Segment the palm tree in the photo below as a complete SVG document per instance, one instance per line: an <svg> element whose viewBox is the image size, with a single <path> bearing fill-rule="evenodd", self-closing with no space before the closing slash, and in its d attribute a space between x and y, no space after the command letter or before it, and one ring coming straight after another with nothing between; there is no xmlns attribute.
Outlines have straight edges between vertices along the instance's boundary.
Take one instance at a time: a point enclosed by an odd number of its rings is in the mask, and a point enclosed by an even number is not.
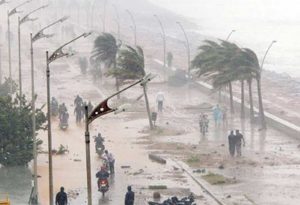
<svg viewBox="0 0 300 205"><path fill-rule="evenodd" d="M222 86L229 85L230 99L230 104L231 112L234 112L233 100L232 87L232 82L237 80L241 82L241 117L243 118L245 114L244 101L244 81L247 81L249 88L250 114L251 119L255 118L254 117L253 105L252 88L252 80L254 77L257 81L258 87L258 94L260 111L260 115L263 123L264 122L264 118L262 102L262 98L260 88L260 68L256 54L252 50L245 48L240 48L236 45L227 41L223 41L219 44L215 42L211 41L205 41L204 45L199 47L200 52L196 56L192 62L192 65L198 75L199 76L203 76L212 81L214 88L221 88Z"/></svg>
<svg viewBox="0 0 300 205"><path fill-rule="evenodd" d="M109 33L103 33L96 38L94 42L94 46L91 57L95 60L99 62L103 62L109 69L107 73L107 76L111 76L115 77L116 81L116 88L118 92L119 90L119 81L118 76L116 71L117 69L117 59L118 51L120 46L118 45L117 41L113 35Z"/></svg>
<svg viewBox="0 0 300 205"><path fill-rule="evenodd" d="M221 45L213 41L206 40L204 45L199 47L200 52L195 57L192 62L192 66L196 71L198 77L203 76L210 80L213 80L214 87L219 89L224 86L229 85L230 97L230 107L231 113L234 113L233 98L232 86L231 82L235 80L234 76L235 72L230 72L232 74L228 74L228 73L232 67L233 69L232 59L240 49L237 45L226 41L221 41Z"/></svg>
<svg viewBox="0 0 300 205"><path fill-rule="evenodd" d="M145 65L144 60L144 55L143 50L142 48L138 46L135 48L132 47L127 45L124 49L121 49L119 53L117 65L118 65L118 69L114 71L114 75L117 75L120 80L133 79L138 79L144 76L145 75L145 71L144 69Z"/></svg>
<svg viewBox="0 0 300 205"><path fill-rule="evenodd" d="M130 79L135 79L143 77L145 74L145 63L143 50L141 47L137 46L134 48L130 46L126 46L125 49L122 49L118 58L118 70L116 71L119 78L123 80ZM147 93L147 89L146 85L148 84L143 84L143 88L146 106L148 116L149 124L151 130L153 129L153 125L151 117L150 108Z"/></svg>

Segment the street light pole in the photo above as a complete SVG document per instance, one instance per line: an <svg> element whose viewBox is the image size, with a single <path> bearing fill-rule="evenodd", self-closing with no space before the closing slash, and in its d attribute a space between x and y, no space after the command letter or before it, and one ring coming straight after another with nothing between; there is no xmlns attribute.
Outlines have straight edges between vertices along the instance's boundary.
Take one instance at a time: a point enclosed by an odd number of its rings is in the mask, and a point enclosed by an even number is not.
<svg viewBox="0 0 300 205"><path fill-rule="evenodd" d="M231 36L236 30L232 30L228 35L226 39L227 42Z"/></svg>
<svg viewBox="0 0 300 205"><path fill-rule="evenodd" d="M273 45L273 44L277 42L278 41L273 40L268 47L265 53L261 63L260 69L262 70L263 68L264 63L267 55L269 51Z"/></svg>
<svg viewBox="0 0 300 205"><path fill-rule="evenodd" d="M33 173L34 171L33 178L33 192L31 201L35 201L37 205L39 203L38 194L38 188L37 175L38 177L37 170L37 151L36 126L36 122L35 111L36 113L35 104L36 99L35 92L34 69L34 60L33 43L42 38L49 38L53 36L54 35L46 35L42 32L46 29L58 23L60 23L66 20L68 18L64 17L47 26L43 28L33 36L31 32L30 37L30 46L31 66L31 91L32 97L31 101L32 109L32 122L33 144L33 150L34 162Z"/></svg>
<svg viewBox="0 0 300 205"><path fill-rule="evenodd" d="M164 67L165 79L166 81L166 36L164 27L161 21L157 15L154 15L155 19L156 18L160 25L162 31L163 47L163 53L164 59L163 58Z"/></svg>
<svg viewBox="0 0 300 205"><path fill-rule="evenodd" d="M108 105L108 100L109 100L114 97L136 85L139 84L144 87L148 82L152 80L155 76L151 74L148 74L138 81L113 94L109 97L104 100L95 107L93 111L89 114L88 113L88 106L85 106L85 114L86 118L85 131L86 156L87 181L88 197L88 205L92 205L92 198L91 177L91 171L90 150L90 139L89 126L92 122L93 121L101 116L108 114L112 112L115 112L115 114L125 111L127 109L127 105L122 105L116 108L110 108Z"/></svg>
<svg viewBox="0 0 300 205"><path fill-rule="evenodd" d="M32 0L28 0L20 4L14 8L10 11L7 11L7 19L8 29L7 27L8 31L8 50L9 66L9 76L10 80L12 80L12 76L11 63L11 41L10 24L10 16L11 16L17 13L20 13L20 11L17 11L18 8L30 2ZM10 94L12 94L12 83L10 83Z"/></svg>
<svg viewBox="0 0 300 205"><path fill-rule="evenodd" d="M7 15L8 33L8 52L9 68L9 78L11 82L10 83L10 93L12 96L12 78L11 63L11 40L10 25L10 13L8 10L7 14L9 15Z"/></svg>
<svg viewBox="0 0 300 205"><path fill-rule="evenodd" d="M188 38L186 33L185 30L180 22L175 22L178 24L182 31L185 37L186 43L187 54L188 62L188 75L190 79L190 46Z"/></svg>
<svg viewBox="0 0 300 205"><path fill-rule="evenodd" d="M261 123L263 129L267 128L266 127L266 123L264 114L264 110L263 106L262 97L260 97L258 98L259 102L259 111ZM273 40L268 47L265 53L260 66L260 73L261 71L262 73L263 66L267 55L269 51L273 45L273 44L277 42L278 41ZM257 87L258 95L261 96L262 96L261 91L261 73L256 77L257 83Z"/></svg>
<svg viewBox="0 0 300 205"><path fill-rule="evenodd" d="M132 30L133 28L134 36L134 44L136 47L137 43L137 39L136 26L135 20L131 12L127 9L126 10L126 11L129 15L132 21L133 25Z"/></svg>
<svg viewBox="0 0 300 205"><path fill-rule="evenodd" d="M47 114L48 124L47 128L48 132L48 154L49 172L49 205L53 205L53 177L52 158L52 145L51 126L51 118L50 99L50 78L49 59L49 55L47 50L46 53L46 68L47 86Z"/></svg>
<svg viewBox="0 0 300 205"><path fill-rule="evenodd" d="M120 22L119 13L116 5L113 4L114 10L115 8L116 15L116 19L115 19L117 26L117 30L118 40L120 40Z"/></svg>
<svg viewBox="0 0 300 205"><path fill-rule="evenodd" d="M2 83L2 62L1 49L1 43L0 45L0 86Z"/></svg>
<svg viewBox="0 0 300 205"><path fill-rule="evenodd" d="M40 10L47 7L49 5L44 5L30 12L22 18L18 17L18 55L19 73L19 94L21 98L22 96L22 73L21 64L22 66L21 57L21 25L26 22L30 21L34 21L38 18L29 18L29 17L31 14ZM21 99L20 101L20 107L21 105Z"/></svg>
<svg viewBox="0 0 300 205"><path fill-rule="evenodd" d="M66 53L65 53L61 50L66 46L80 38L89 36L92 33L83 33L83 34L79 36L64 44L54 51L52 55L50 56L48 55L48 51L46 51L46 63L47 91L47 107L48 133L48 150L49 170L49 199L50 205L53 205L53 178L52 159L52 143L51 124L51 118L50 99L50 70L49 65L54 61L65 56L70 56L70 54Z"/></svg>

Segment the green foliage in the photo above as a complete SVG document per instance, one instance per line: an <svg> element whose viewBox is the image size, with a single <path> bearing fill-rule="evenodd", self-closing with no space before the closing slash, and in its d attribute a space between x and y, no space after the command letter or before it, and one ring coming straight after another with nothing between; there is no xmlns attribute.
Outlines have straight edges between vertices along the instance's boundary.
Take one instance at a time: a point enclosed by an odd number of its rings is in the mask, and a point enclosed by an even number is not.
<svg viewBox="0 0 300 205"><path fill-rule="evenodd" d="M116 59L119 47L118 48L117 41L113 35L109 33L102 33L104 34L100 35L95 39L94 44L94 49L93 49L91 58L100 62L103 62L109 68L116 65Z"/></svg>
<svg viewBox="0 0 300 205"><path fill-rule="evenodd" d="M239 48L236 44L225 41L221 41L220 43L215 42L206 40L204 45L200 46L199 49L200 52L196 55L192 62L193 69L198 76L203 76L212 81L214 87L217 88L224 86L233 81L240 80L244 80L255 77L259 76L260 69L257 57L255 53L251 50L247 48Z"/></svg>
<svg viewBox="0 0 300 205"><path fill-rule="evenodd" d="M86 74L86 73L88 66L88 62L86 57L79 57L78 61L79 63L80 69L82 74Z"/></svg>
<svg viewBox="0 0 300 205"><path fill-rule="evenodd" d="M130 46L126 46L125 48L120 50L118 58L118 65L116 69L112 71L111 71L113 75L118 77L118 79L122 80L131 79L135 79L143 77L145 75L144 66L145 68L144 59L144 55L143 50L142 48L138 46L134 48Z"/></svg>
<svg viewBox="0 0 300 205"><path fill-rule="evenodd" d="M32 151L33 147L32 126L32 116L31 103L26 101L25 97L22 98L22 107L19 107L19 102L20 98L13 99L9 96L0 96L0 164L4 166L25 166L33 159L33 155ZM44 129L43 125L46 121L46 117L41 108L36 110L36 131Z"/></svg>
<svg viewBox="0 0 300 205"><path fill-rule="evenodd" d="M12 89L12 93L15 93L17 89L17 85L14 81L9 78L5 78L5 79L4 83L0 85L0 96L5 96L9 95L10 91L10 86Z"/></svg>

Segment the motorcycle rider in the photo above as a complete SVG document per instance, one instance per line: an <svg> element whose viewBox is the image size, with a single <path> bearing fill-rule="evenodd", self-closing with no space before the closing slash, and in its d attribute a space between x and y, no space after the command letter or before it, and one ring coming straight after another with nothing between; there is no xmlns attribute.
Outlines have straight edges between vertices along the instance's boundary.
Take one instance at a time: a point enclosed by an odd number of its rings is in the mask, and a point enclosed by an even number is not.
<svg viewBox="0 0 300 205"><path fill-rule="evenodd" d="M103 165L100 170L100 172L99 170L96 174L96 178L98 178L98 184L97 182L98 187L98 191L100 191L100 181L102 180L106 180L107 182L107 186L109 186L108 182L109 174L105 167Z"/></svg>
<svg viewBox="0 0 300 205"><path fill-rule="evenodd" d="M103 142L104 144L104 139L99 132L98 134L95 138L94 140L95 142L95 149L97 154L98 148L103 148L102 151L103 152L104 146Z"/></svg>
<svg viewBox="0 0 300 205"><path fill-rule="evenodd" d="M55 114L56 111L57 113L58 107L58 102L55 97L52 97L51 102L52 113Z"/></svg>
<svg viewBox="0 0 300 205"><path fill-rule="evenodd" d="M61 126L62 124L67 125L68 125L68 123L69 115L67 111L63 112L61 115L60 122Z"/></svg>
<svg viewBox="0 0 300 205"><path fill-rule="evenodd" d="M74 104L75 106L80 105L80 107L83 103L83 99L78 95L77 95L74 101Z"/></svg>
<svg viewBox="0 0 300 205"><path fill-rule="evenodd" d="M94 106L92 104L90 100L88 103L88 113L90 113L93 109Z"/></svg>
<svg viewBox="0 0 300 205"><path fill-rule="evenodd" d="M66 106L65 103L61 103L63 104L59 105L58 111L59 113L59 119L62 119L62 115L68 111Z"/></svg>
<svg viewBox="0 0 300 205"><path fill-rule="evenodd" d="M83 115L81 105L76 105L74 111L75 116L76 114L76 123L80 123L82 118L82 113Z"/></svg>

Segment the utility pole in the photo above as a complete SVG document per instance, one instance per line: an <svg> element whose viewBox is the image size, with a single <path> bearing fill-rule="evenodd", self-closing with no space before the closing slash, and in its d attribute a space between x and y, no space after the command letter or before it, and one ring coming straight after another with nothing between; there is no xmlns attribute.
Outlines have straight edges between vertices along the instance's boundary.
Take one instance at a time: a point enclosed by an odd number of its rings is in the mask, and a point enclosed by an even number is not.
<svg viewBox="0 0 300 205"><path fill-rule="evenodd" d="M133 28L134 36L134 44L136 47L137 43L137 38L136 27L136 23L132 13L127 9L126 11L129 15L132 21L133 25L132 30Z"/></svg>
<svg viewBox="0 0 300 205"><path fill-rule="evenodd" d="M165 80L167 79L166 76L166 36L164 27L161 21L157 15L154 15L155 19L156 18L160 25L162 32L161 37L162 35L163 43L163 56L164 60L163 58L164 68Z"/></svg>

